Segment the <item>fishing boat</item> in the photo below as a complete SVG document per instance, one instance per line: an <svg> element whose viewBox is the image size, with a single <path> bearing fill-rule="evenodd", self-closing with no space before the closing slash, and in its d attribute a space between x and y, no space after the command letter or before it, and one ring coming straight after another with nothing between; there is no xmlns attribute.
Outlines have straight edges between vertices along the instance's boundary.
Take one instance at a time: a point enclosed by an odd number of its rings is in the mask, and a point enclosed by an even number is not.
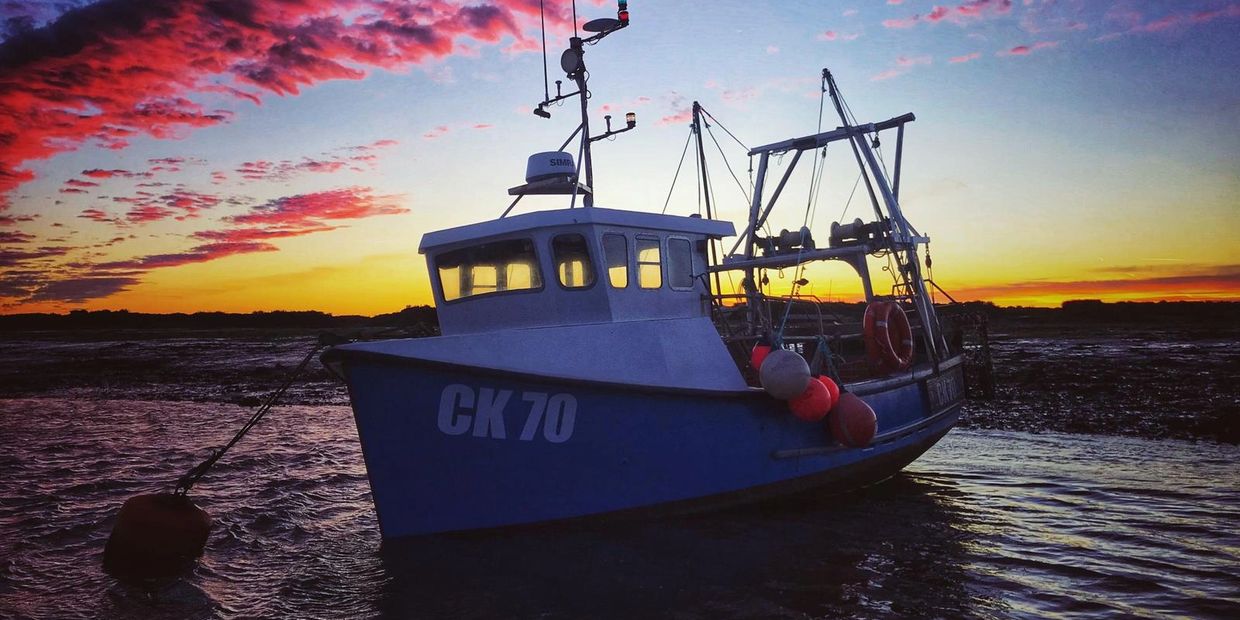
<svg viewBox="0 0 1240 620"><path fill-rule="evenodd" d="M823 71L823 90L840 114L841 127L751 148L758 165L744 229L715 218L708 196L705 218L595 207L591 144L637 126L631 113L622 127L591 134L583 48L630 25L623 1L618 17L593 20L571 39L560 65L577 91L547 96L534 113L546 117L549 104L579 98L580 124L559 149L530 156L525 183L509 190L513 200L498 219L427 233L421 241L442 333L432 337L351 342L330 348L321 360L346 381L382 534L389 538L611 516L683 513L802 492L828 493L870 485L891 476L935 444L958 420L965 391L960 340L940 321L918 253L929 241L908 222L900 208L901 150L910 113L875 124L852 119L829 72ZM874 220L833 223L821 248L809 228L762 236L766 223L801 156L837 142L852 150L873 204ZM842 261L856 270L866 304L828 304L796 290L777 295L768 285L767 271L798 268L820 261ZM523 196L561 195L566 208L513 214ZM891 178L874 152L881 131L896 132L896 154ZM894 285L882 291L870 279L869 260L889 262ZM793 157L772 191L766 177L773 157ZM699 140L711 117L695 102L693 127ZM734 291L722 289L723 273L741 281ZM723 240L735 236L735 246L723 253ZM575 139L577 153L564 152Z"/></svg>

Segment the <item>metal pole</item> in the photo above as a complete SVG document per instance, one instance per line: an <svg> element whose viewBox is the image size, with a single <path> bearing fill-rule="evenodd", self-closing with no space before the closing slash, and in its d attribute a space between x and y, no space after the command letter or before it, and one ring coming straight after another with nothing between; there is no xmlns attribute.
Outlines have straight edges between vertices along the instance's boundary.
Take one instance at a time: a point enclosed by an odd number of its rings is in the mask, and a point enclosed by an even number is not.
<svg viewBox="0 0 1240 620"><path fill-rule="evenodd" d="M711 202L710 187L708 182L707 163L705 156L702 134L702 111L699 101L693 101L693 127L697 140L697 148L700 164L700 170L702 185L702 190L705 201L707 219L714 219ZM718 264L715 240L708 238L709 256L711 264ZM722 294L721 283L719 272L714 273L714 294Z"/></svg>
<svg viewBox="0 0 1240 620"><path fill-rule="evenodd" d="M897 132L897 140L895 156L894 172L893 187L892 192L897 201L899 197L901 174L902 152L902 147L904 135L904 124L899 124Z"/></svg>
<svg viewBox="0 0 1240 620"><path fill-rule="evenodd" d="M583 198L583 207L593 207L593 196L594 190L592 160L590 144L590 134L588 122L588 96L586 83L584 62L582 59L580 66L575 75L574 80L578 86L581 105L581 111L582 121L581 125L583 158L586 175L586 186L590 189ZM578 53L579 57L584 57L582 38L575 36L570 39L570 47Z"/></svg>

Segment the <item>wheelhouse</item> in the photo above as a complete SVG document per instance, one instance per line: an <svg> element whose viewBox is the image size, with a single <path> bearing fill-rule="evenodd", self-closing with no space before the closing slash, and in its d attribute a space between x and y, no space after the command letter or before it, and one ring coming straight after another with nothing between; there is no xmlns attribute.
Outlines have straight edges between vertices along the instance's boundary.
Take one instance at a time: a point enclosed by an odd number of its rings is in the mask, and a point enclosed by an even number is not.
<svg viewBox="0 0 1240 620"><path fill-rule="evenodd" d="M732 223L698 218L592 208L529 213L426 234L418 250L426 256L442 333L446 335L526 327L710 316L710 293L706 281L708 240L735 235Z"/></svg>

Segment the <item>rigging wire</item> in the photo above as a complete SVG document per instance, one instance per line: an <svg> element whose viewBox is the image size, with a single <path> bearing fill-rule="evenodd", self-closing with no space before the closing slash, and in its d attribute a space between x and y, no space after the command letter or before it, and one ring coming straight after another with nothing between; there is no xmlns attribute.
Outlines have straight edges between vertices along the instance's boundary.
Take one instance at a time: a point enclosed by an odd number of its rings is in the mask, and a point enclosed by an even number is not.
<svg viewBox="0 0 1240 620"><path fill-rule="evenodd" d="M844 223L844 218L851 204L851 202L862 178L862 174L860 172L850 193L849 197L846 203L845 207L837 221Z"/></svg>
<svg viewBox="0 0 1240 620"><path fill-rule="evenodd" d="M660 214L665 214L666 212L681 169L693 134L691 129L686 139L682 154L676 170L663 208Z"/></svg>
<svg viewBox="0 0 1240 620"><path fill-rule="evenodd" d="M549 83L547 63L545 16L545 10L544 8L545 0L540 0L540 21L542 41L544 84L544 101L549 100Z"/></svg>
<svg viewBox="0 0 1240 620"><path fill-rule="evenodd" d="M819 201L824 174L826 159L827 146L822 148L822 157L819 161L819 168L816 174L817 182L816 186L811 186L812 203L812 207L803 226L807 226L812 225L816 217L816 211Z"/></svg>
<svg viewBox="0 0 1240 620"><path fill-rule="evenodd" d="M810 210L814 199L815 185L816 178L820 178L821 170L818 165L819 157L818 148L814 148L814 158L811 164L811 168L812 173L809 191L807 198L806 212L803 221L803 226L808 225ZM817 125L815 134L821 134L823 114L826 96L826 81L825 74L820 87L820 103L818 112ZM825 162L825 149L824 147L823 158Z"/></svg>
<svg viewBox="0 0 1240 620"><path fill-rule="evenodd" d="M720 121L711 114L705 108L701 108L702 112L704 113L731 137L735 141L748 152L751 149L746 145L723 125Z"/></svg>
<svg viewBox="0 0 1240 620"><path fill-rule="evenodd" d="M742 194L748 203L750 200L750 194L746 192L743 184L733 170L721 146L714 135L709 125L705 127L720 154L725 166L736 183Z"/></svg>

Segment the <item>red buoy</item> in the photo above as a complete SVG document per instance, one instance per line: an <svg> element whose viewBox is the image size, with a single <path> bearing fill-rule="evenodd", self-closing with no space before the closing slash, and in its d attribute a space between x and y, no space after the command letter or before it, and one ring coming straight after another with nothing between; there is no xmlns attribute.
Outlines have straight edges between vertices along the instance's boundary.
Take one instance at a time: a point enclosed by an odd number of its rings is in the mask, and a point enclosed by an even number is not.
<svg viewBox="0 0 1240 620"><path fill-rule="evenodd" d="M811 379L802 395L788 401L789 407L793 414L800 419L809 422L816 422L826 416L832 405L831 395L827 386L820 381Z"/></svg>
<svg viewBox="0 0 1240 620"><path fill-rule="evenodd" d="M105 571L117 576L152 577L175 574L190 566L203 552L212 522L211 517L184 495L163 493L134 496L124 503L112 532L105 546L103 562Z"/></svg>
<svg viewBox="0 0 1240 620"><path fill-rule="evenodd" d="M831 403L827 410L832 408L839 402L840 394L840 390L837 384L828 376L820 376L816 378L823 383L830 393L831 397Z"/></svg>
<svg viewBox="0 0 1240 620"><path fill-rule="evenodd" d="M763 362L772 349L773 348L769 345L759 342L752 348L750 359L751 366L755 372L758 372Z"/></svg>
<svg viewBox="0 0 1240 620"><path fill-rule="evenodd" d="M862 448L869 445L876 433L877 427L876 414L870 406L858 397L850 392L845 392L840 395L839 401L829 414L828 425L834 438L843 445L856 448Z"/></svg>

